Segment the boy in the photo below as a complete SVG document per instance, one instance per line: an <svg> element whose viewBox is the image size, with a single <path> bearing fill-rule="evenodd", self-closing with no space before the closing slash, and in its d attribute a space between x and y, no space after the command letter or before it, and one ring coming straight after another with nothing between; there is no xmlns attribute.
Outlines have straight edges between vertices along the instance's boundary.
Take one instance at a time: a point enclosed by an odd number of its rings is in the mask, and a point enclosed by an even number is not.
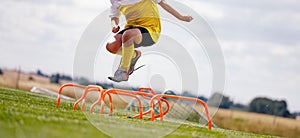
<svg viewBox="0 0 300 138"><path fill-rule="evenodd" d="M165 0L111 0L112 5L111 8L111 12L110 16L112 24L112 33L118 33L114 36L115 40L112 42L107 43L106 48L110 53L121 55L122 59L119 67L115 73L113 77L107 77L111 80L116 82L127 81L130 75L133 73L135 64L141 55L141 51L133 49L143 46L150 46L156 43L160 35L161 29L160 17L158 12L157 5L158 4L165 10L174 16L178 19L184 21L189 22L194 19L190 16L183 16L179 13L173 8L167 4ZM127 23L122 31L118 32L120 28L119 25L119 19L121 12L126 18Z"/></svg>

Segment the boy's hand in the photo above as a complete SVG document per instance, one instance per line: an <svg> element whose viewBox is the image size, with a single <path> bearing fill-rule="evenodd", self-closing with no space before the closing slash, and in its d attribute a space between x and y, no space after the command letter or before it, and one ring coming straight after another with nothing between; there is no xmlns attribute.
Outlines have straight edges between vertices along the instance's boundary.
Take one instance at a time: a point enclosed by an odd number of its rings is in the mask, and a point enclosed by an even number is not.
<svg viewBox="0 0 300 138"><path fill-rule="evenodd" d="M117 33L118 32L120 28L118 24L119 24L119 19L120 18L115 17L111 18L111 22L112 30L113 33Z"/></svg>
<svg viewBox="0 0 300 138"><path fill-rule="evenodd" d="M180 20L184 21L189 22L193 20L193 17L191 16L182 16L181 15Z"/></svg>
<svg viewBox="0 0 300 138"><path fill-rule="evenodd" d="M117 33L119 31L120 27L118 25L117 27L113 27L112 30L113 33Z"/></svg>

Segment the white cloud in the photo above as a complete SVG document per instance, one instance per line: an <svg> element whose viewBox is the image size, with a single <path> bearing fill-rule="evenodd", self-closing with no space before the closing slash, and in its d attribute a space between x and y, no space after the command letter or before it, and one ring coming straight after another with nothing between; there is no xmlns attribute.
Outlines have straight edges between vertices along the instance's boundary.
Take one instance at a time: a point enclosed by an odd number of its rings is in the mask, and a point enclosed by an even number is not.
<svg viewBox="0 0 300 138"><path fill-rule="evenodd" d="M187 2L180 1L190 7L202 16L208 19L213 21L224 17L223 6L219 5L215 5L209 2L202 1L196 0L190 0Z"/></svg>
<svg viewBox="0 0 300 138"><path fill-rule="evenodd" d="M300 22L300 12L295 5L299 5L299 2L293 1L280 2L274 1L265 0L261 1L242 1L230 0L228 1L210 1L209 0L210 4L222 7L223 17L215 21L210 21L210 22L220 36L221 39L231 40L254 41L272 41L277 43L286 44L293 44L298 42L300 33L298 25Z"/></svg>

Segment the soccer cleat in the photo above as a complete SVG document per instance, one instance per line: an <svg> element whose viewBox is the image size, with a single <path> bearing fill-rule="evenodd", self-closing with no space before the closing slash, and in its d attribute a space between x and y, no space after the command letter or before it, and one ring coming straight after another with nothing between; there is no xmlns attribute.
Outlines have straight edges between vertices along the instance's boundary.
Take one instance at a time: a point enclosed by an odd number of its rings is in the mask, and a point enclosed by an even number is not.
<svg viewBox="0 0 300 138"><path fill-rule="evenodd" d="M116 82L127 81L129 77L129 75L126 71L126 70L121 67L119 67L116 72L115 72L113 77L108 77L108 79L109 79Z"/></svg>
<svg viewBox="0 0 300 138"><path fill-rule="evenodd" d="M131 75L135 70L135 65L140 57L141 57L141 51L137 50L135 50L136 54L136 57L132 59L131 60L130 69L129 67L128 74Z"/></svg>

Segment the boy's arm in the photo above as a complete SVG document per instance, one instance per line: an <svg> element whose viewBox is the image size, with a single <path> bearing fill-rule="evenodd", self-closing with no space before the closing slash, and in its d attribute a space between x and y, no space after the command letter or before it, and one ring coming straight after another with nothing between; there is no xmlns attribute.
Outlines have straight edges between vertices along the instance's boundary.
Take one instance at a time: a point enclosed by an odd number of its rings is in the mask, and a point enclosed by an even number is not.
<svg viewBox="0 0 300 138"><path fill-rule="evenodd" d="M184 21L189 22L193 20L192 16L184 16L182 15L178 12L172 7L168 4L167 3L165 0L162 0L159 4L162 8L174 16L178 19Z"/></svg>
<svg viewBox="0 0 300 138"><path fill-rule="evenodd" d="M110 0L111 4L112 4L110 8L110 14L109 16L111 19L112 32L115 33L117 33L119 30L120 29L119 24L120 11L118 9L118 3L114 0Z"/></svg>
<svg viewBox="0 0 300 138"><path fill-rule="evenodd" d="M111 19L112 31L113 33L117 33L119 30L120 29L119 24L119 18L117 17L112 17Z"/></svg>

